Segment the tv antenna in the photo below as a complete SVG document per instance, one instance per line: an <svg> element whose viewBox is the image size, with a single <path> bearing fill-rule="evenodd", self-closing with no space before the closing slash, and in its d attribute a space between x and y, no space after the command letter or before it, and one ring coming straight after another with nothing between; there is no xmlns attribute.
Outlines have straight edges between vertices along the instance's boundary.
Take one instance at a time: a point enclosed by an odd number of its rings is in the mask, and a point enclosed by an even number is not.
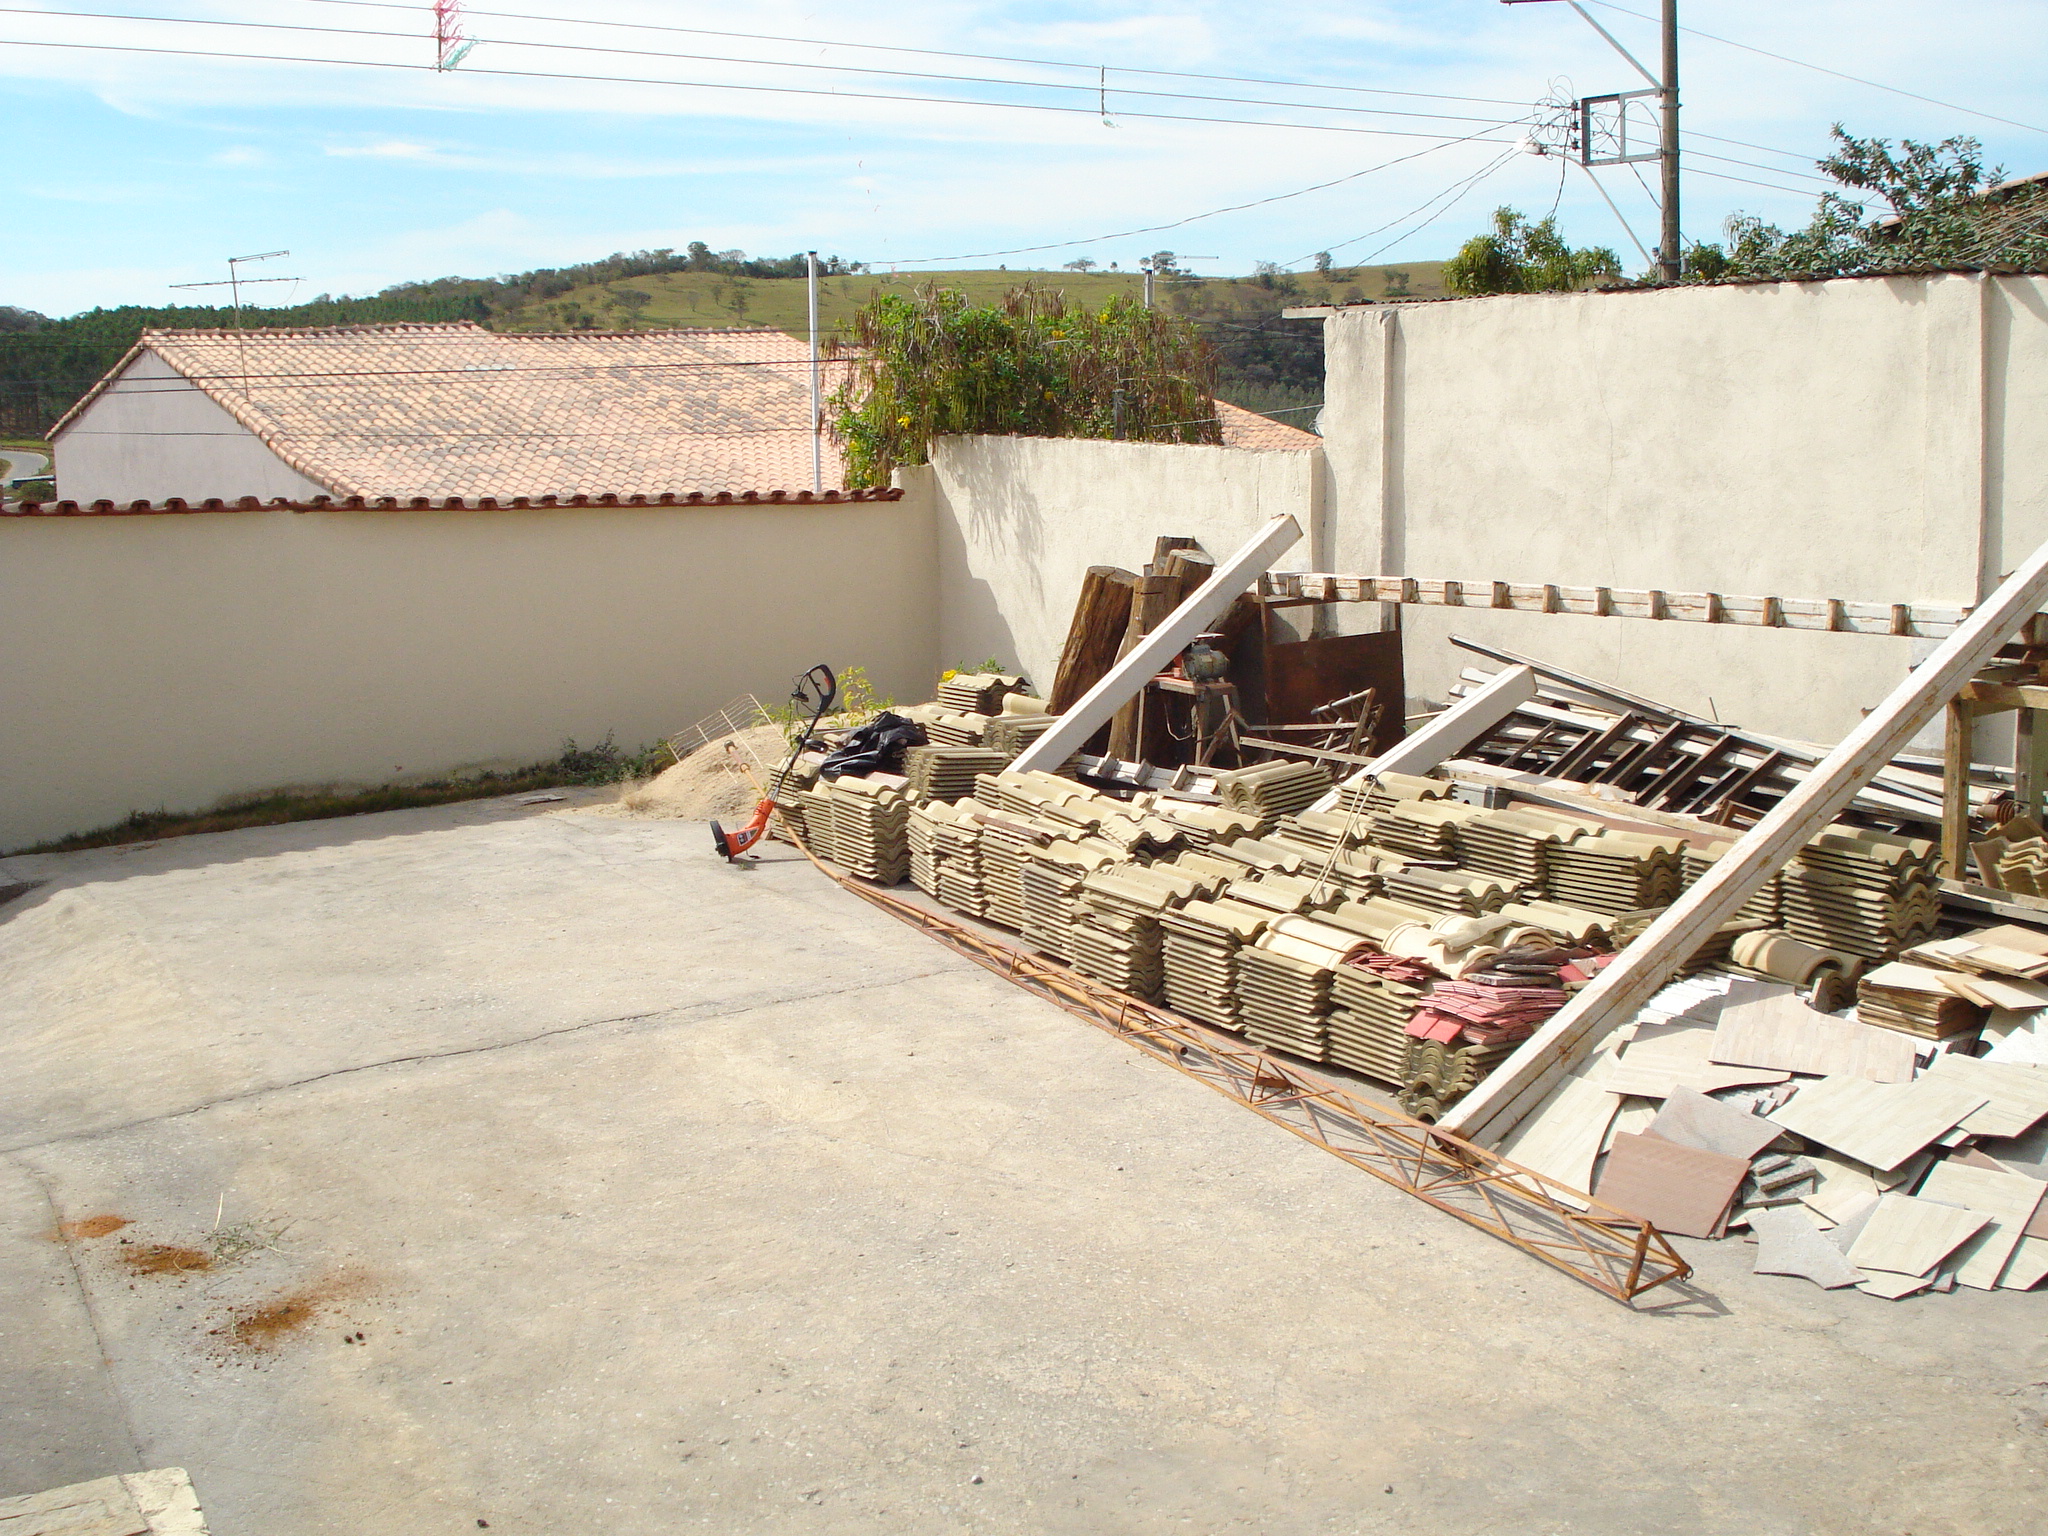
<svg viewBox="0 0 2048 1536"><path fill-rule="evenodd" d="M241 278L238 266L290 255L288 249L228 258L228 279L168 285L174 289L193 289L230 286L244 393L248 395L248 370L245 341L242 336L243 323L240 290L241 286L264 283L301 282L304 277L274 278Z"/></svg>

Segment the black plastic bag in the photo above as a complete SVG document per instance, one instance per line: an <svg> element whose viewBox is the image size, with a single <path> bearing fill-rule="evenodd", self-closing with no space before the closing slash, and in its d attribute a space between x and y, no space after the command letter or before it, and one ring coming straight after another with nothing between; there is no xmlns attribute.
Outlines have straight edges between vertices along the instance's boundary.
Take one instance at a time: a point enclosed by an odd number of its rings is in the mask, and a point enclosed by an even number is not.
<svg viewBox="0 0 2048 1536"><path fill-rule="evenodd" d="M904 751L908 748L926 744L927 738L923 726L886 710L873 720L851 732L841 746L826 758L820 769L821 776L828 779L844 776L864 777L875 772L901 772Z"/></svg>

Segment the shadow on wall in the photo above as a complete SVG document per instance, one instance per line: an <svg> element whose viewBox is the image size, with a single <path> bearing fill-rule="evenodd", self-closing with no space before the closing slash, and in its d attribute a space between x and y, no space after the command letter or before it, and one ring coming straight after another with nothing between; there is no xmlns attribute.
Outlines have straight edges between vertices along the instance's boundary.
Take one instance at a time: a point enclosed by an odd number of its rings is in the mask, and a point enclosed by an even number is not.
<svg viewBox="0 0 2048 1536"><path fill-rule="evenodd" d="M939 520L940 559L946 609L941 622L941 645L977 657L995 656L1028 671L1042 690L1051 687L1051 676L1038 677L1004 613L1002 603L989 581L970 575L976 564L970 549L998 550L1004 557L1007 576L1028 590L1027 612L1047 609L1045 513L1031 476L1017 473L1012 439L953 438L945 441L949 475L957 489L951 501L955 517ZM956 664L950 652L941 659L946 666Z"/></svg>

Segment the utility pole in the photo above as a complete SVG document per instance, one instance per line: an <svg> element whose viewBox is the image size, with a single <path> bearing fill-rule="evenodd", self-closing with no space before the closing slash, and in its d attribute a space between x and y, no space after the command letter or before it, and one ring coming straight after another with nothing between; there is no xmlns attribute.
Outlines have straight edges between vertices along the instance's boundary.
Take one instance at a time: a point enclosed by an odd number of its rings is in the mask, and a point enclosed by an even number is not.
<svg viewBox="0 0 2048 1536"><path fill-rule="evenodd" d="M1585 98L1574 104L1579 122L1579 159L1584 168L1655 158L1660 163L1660 238L1656 265L1663 280L1678 281L1683 275L1680 181L1679 70L1677 0L1661 0L1661 73L1653 74L1577 0L1565 1L1647 81L1651 89ZM1629 141L1629 101L1655 95L1659 107L1658 146L1654 155L1632 151ZM1595 148L1595 108L1611 108L1615 114L1611 129L1601 124L1601 136L1609 142L1604 152ZM1502 4L1549 3L1545 0L1501 0Z"/></svg>
<svg viewBox="0 0 2048 1536"><path fill-rule="evenodd" d="M811 430L811 450L814 493L822 493L821 387L819 335L818 258L814 249L807 253Z"/></svg>
<svg viewBox="0 0 2048 1536"><path fill-rule="evenodd" d="M1661 0L1662 61L1661 128L1659 150L1662 196L1662 224L1660 266L1666 281L1677 281L1682 275L1683 254L1680 215L1679 112L1677 0Z"/></svg>

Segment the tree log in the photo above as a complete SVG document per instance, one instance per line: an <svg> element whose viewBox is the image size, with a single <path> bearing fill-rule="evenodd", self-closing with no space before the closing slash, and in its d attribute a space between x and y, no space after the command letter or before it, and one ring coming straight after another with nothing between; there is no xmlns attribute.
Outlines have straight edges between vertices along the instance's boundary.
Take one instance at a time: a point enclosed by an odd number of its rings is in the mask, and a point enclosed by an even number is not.
<svg viewBox="0 0 2048 1536"><path fill-rule="evenodd" d="M1139 578L1132 572L1107 565L1090 567L1085 575L1048 699L1048 711L1060 714L1099 680L1117 660L1130 618L1133 590Z"/></svg>

